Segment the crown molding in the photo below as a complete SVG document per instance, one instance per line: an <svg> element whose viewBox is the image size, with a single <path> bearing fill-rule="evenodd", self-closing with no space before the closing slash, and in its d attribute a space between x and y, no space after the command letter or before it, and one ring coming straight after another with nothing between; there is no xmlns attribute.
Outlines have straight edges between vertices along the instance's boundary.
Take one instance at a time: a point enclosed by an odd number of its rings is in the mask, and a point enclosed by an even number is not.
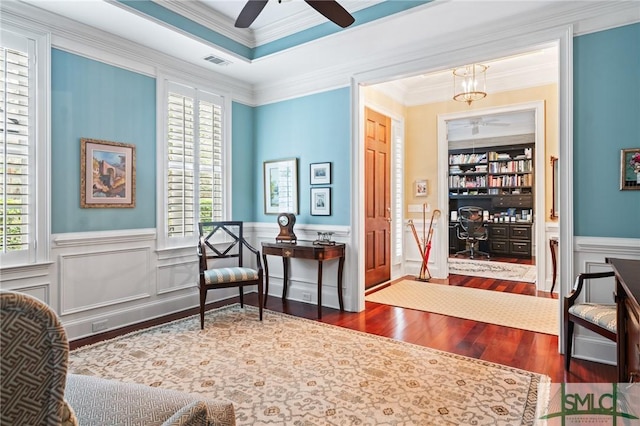
<svg viewBox="0 0 640 426"><path fill-rule="evenodd" d="M310 7L305 11L296 13L259 28L253 29L240 29L235 27L235 21L200 2L196 1L168 0L152 0L161 6L181 15L214 31L248 47L254 48L292 35L327 22L326 18ZM381 2L380 0L363 0L356 3L354 8L351 3L349 12L353 13L377 4Z"/></svg>
<svg viewBox="0 0 640 426"><path fill-rule="evenodd" d="M174 73L212 82L223 91L230 93L233 99L245 104L251 104L253 100L253 93L251 85L243 81L191 64L186 67L184 62L163 53L138 44L110 33L97 29L28 4L12 1L2 1L1 18L10 22L27 22L51 33L52 37L52 47L57 48L95 60L147 75L156 78L158 68L163 68Z"/></svg>
<svg viewBox="0 0 640 426"><path fill-rule="evenodd" d="M487 59L490 51L518 53L518 45L523 45L528 39L535 40L530 44L540 43L541 35L559 30L568 26L584 24L583 28L593 32L604 30L640 21L640 13L637 9L637 2L629 1L614 2L606 1L592 2L555 2L533 13L488 27L484 25L468 28L463 32L446 37L439 43L432 40L417 39L412 47L391 52L363 55L361 59L345 64L330 66L298 76L260 84L254 86L255 104L260 105L298 97L346 86L352 77L356 76L359 82L380 82L445 68L457 63L464 63ZM546 78L525 86L530 87L553 82ZM402 89L390 90L387 96L396 95ZM380 20L367 24L373 27L380 23ZM387 78L379 79L382 74ZM391 64L384 67L380 64ZM405 99L394 97L394 100Z"/></svg>
<svg viewBox="0 0 640 426"><path fill-rule="evenodd" d="M165 8L203 26L232 40L252 48L256 46L256 38L253 30L249 29L235 28L235 21L198 1L168 0L152 0L152 1Z"/></svg>

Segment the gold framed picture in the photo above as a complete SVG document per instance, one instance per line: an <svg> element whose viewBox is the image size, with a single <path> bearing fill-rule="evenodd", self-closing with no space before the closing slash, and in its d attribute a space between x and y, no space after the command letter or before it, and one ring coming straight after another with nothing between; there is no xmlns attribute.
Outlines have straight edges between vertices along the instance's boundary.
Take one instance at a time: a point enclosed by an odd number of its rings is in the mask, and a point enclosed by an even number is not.
<svg viewBox="0 0 640 426"><path fill-rule="evenodd" d="M620 190L640 190L640 148L621 149L621 163L620 168L621 172L620 185Z"/></svg>
<svg viewBox="0 0 640 426"><path fill-rule="evenodd" d="M80 183L81 193L81 208L135 208L135 173L136 147L132 144L81 138L81 170Z"/></svg>

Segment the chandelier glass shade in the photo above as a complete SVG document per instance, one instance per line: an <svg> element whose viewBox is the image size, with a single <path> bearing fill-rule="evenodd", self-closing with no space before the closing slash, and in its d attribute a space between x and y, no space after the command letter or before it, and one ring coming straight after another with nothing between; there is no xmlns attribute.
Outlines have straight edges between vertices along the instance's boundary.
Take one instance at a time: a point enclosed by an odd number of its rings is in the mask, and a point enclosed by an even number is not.
<svg viewBox="0 0 640 426"><path fill-rule="evenodd" d="M454 82L454 94L453 99L457 101L464 102L470 105L474 101L482 99L487 96L486 89L486 71L488 66L480 64L470 64L453 70Z"/></svg>

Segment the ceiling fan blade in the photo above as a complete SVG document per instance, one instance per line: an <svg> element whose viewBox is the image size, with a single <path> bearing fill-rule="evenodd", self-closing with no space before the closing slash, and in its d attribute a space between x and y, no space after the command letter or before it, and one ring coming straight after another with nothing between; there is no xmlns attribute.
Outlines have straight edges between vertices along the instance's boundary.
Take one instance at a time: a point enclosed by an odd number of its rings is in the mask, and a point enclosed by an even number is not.
<svg viewBox="0 0 640 426"><path fill-rule="evenodd" d="M355 20L352 15L335 0L306 0L304 1L321 14L336 24L343 28L350 26Z"/></svg>
<svg viewBox="0 0 640 426"><path fill-rule="evenodd" d="M261 12L267 4L268 0L248 0L239 15L235 23L235 27L242 28L247 28L251 25Z"/></svg>

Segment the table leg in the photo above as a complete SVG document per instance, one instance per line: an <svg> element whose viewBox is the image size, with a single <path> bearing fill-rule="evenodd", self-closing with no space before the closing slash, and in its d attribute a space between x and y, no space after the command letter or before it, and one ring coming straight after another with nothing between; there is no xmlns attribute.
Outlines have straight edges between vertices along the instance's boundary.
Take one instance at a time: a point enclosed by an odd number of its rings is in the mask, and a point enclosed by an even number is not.
<svg viewBox="0 0 640 426"><path fill-rule="evenodd" d="M287 295L288 286L289 264L289 258L287 257L283 257L283 287L282 300L285 300Z"/></svg>
<svg viewBox="0 0 640 426"><path fill-rule="evenodd" d="M343 270L345 259L344 255L339 258L337 288L338 292L339 306L341 311L344 311L343 294L343 290L342 286L343 280Z"/></svg>
<svg viewBox="0 0 640 426"><path fill-rule="evenodd" d="M317 284L318 288L317 292L318 306L318 318L320 319L322 316L322 277L323 261L319 259L318 266L318 271Z"/></svg>
<svg viewBox="0 0 640 426"><path fill-rule="evenodd" d="M268 268L267 255L263 254L264 272L265 287L264 290L264 297L263 306L266 307L268 295L269 283L269 277Z"/></svg>

